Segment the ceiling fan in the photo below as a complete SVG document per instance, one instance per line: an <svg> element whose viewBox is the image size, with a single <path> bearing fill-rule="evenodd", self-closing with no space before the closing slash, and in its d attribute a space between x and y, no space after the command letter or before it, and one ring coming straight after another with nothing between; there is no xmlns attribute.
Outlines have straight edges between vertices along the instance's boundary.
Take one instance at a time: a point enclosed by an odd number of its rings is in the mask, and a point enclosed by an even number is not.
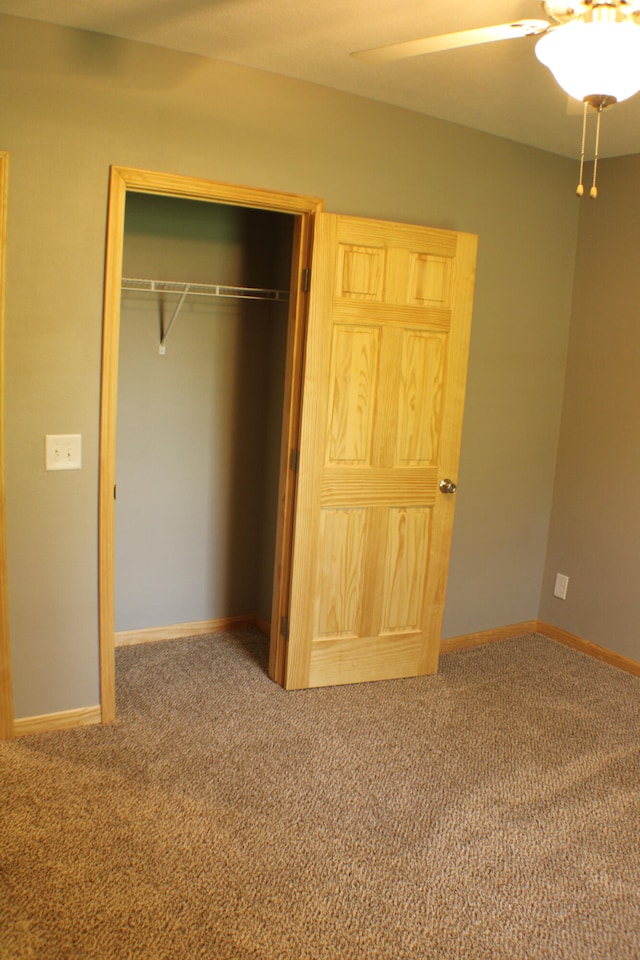
<svg viewBox="0 0 640 960"><path fill-rule="evenodd" d="M587 117L587 110L590 105L597 113L596 137L593 185L590 192L592 199L597 196L596 178L601 114L605 107L629 98L640 90L640 0L584 0L580 2L563 2L559 0L543 0L542 7L548 19L526 20L407 41L356 52L351 55L366 62L378 64L475 45L534 36L539 37L535 47L536 56L551 71L559 85L573 98L584 103L582 147L578 197L584 194L583 178Z"/></svg>

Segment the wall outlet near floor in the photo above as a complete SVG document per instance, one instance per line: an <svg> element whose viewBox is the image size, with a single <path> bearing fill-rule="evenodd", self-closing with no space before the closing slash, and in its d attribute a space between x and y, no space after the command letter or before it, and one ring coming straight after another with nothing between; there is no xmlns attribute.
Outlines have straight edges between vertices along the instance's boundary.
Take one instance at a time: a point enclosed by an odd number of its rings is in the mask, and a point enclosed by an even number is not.
<svg viewBox="0 0 640 960"><path fill-rule="evenodd" d="M558 572L556 575L553 595L559 599L566 600L567 590L568 589L569 577Z"/></svg>
<svg viewBox="0 0 640 960"><path fill-rule="evenodd" d="M55 470L70 470L81 469L81 434L70 435L45 435L45 467L46 471Z"/></svg>

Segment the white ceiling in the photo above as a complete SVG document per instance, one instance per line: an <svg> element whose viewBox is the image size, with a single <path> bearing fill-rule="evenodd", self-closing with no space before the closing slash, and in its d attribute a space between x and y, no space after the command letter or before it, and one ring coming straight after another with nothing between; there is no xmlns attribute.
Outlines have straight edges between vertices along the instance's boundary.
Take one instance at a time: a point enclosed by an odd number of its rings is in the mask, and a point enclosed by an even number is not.
<svg viewBox="0 0 640 960"><path fill-rule="evenodd" d="M0 0L0 12L109 34L273 72L346 91L452 121L571 157L579 155L581 132L581 106L570 112L566 96L534 55L534 37L423 56L395 63L372 65L350 58L350 52L388 43L523 19L545 19L539 0L456 0L226 0ZM601 156L640 153L640 94L607 110L602 117Z"/></svg>

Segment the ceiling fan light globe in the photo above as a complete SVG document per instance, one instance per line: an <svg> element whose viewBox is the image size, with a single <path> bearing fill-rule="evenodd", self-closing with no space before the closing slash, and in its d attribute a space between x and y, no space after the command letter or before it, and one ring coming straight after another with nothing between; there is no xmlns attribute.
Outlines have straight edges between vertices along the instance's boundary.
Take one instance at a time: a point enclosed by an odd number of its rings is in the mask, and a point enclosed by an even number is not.
<svg viewBox="0 0 640 960"><path fill-rule="evenodd" d="M572 97L579 100L594 96L614 99L619 102L629 98L640 90L640 27L628 21L618 22L584 22L576 21L550 30L537 42L535 50L537 58L551 71L559 85Z"/></svg>

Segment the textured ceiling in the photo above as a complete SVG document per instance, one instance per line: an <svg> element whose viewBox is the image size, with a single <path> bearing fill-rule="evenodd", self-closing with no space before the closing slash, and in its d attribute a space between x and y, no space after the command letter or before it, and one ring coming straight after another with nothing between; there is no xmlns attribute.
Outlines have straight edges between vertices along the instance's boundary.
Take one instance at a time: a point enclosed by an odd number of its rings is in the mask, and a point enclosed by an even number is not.
<svg viewBox="0 0 640 960"><path fill-rule="evenodd" d="M539 0L484 0L475 4L465 0L454 3L437 0L259 0L0 0L0 12L104 33L252 67L324 85L452 121L573 158L579 153L581 134L581 108L569 110L567 98L534 55L534 37L429 55L389 64L370 65L349 57L351 51L420 37L531 18L545 18ZM640 95L603 113L601 156L640 153Z"/></svg>

